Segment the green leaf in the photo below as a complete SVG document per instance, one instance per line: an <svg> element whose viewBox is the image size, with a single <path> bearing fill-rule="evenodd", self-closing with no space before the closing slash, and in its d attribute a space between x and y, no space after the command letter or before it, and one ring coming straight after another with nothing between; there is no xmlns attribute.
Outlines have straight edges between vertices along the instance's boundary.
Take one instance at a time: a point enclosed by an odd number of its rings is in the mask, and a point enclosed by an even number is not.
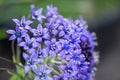
<svg viewBox="0 0 120 80"><path fill-rule="evenodd" d="M13 75L9 80L19 80L19 77L17 75Z"/></svg>
<svg viewBox="0 0 120 80"><path fill-rule="evenodd" d="M18 74L13 75L9 80L23 80L25 75L24 73L24 69L19 69L17 73Z"/></svg>

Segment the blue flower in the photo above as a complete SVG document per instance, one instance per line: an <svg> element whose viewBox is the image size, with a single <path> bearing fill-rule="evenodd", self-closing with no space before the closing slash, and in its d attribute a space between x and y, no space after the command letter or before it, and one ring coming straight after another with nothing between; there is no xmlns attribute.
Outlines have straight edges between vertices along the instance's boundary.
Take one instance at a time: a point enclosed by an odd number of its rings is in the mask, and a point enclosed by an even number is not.
<svg viewBox="0 0 120 80"><path fill-rule="evenodd" d="M22 37L25 37L26 36L26 32L27 31L23 30L22 31L17 28L17 25L16 27L16 31L12 30L9 30L5 31L9 34L13 34L12 35L9 39L9 40L13 40L17 39L18 43L21 41L22 41Z"/></svg>
<svg viewBox="0 0 120 80"><path fill-rule="evenodd" d="M52 71L52 69L49 69L47 70L44 65L41 65L40 68L34 67L33 70L37 76L33 79L36 80L52 80L49 76L49 75Z"/></svg>
<svg viewBox="0 0 120 80"><path fill-rule="evenodd" d="M38 42L42 42L42 39L49 39L50 37L48 33L48 29L46 28L42 28L42 25L40 24L38 24L37 29L33 29L31 30L33 34L36 38L36 39Z"/></svg>
<svg viewBox="0 0 120 80"><path fill-rule="evenodd" d="M49 53L51 57L52 56L56 56L54 55L59 53L58 52L61 50L61 46L59 42L55 40L57 39L53 38L52 37L51 41L45 41L46 49Z"/></svg>
<svg viewBox="0 0 120 80"><path fill-rule="evenodd" d="M82 55L80 50L75 50L77 51L72 52L72 55L70 60L70 64L74 64L73 65L77 64L81 64L81 61L82 63L85 59L85 57L83 53Z"/></svg>
<svg viewBox="0 0 120 80"><path fill-rule="evenodd" d="M77 64L76 68L78 71L79 72L83 73L87 73L89 69L89 71L92 72L91 70L93 70L89 68L92 68L90 67L90 63L86 61L83 62L80 63L82 64Z"/></svg>
<svg viewBox="0 0 120 80"><path fill-rule="evenodd" d="M73 34L72 24L69 23L69 21L63 21L63 24L61 25L64 25L59 27L60 30L59 35L60 37L64 36L65 38L71 35L72 34Z"/></svg>
<svg viewBox="0 0 120 80"><path fill-rule="evenodd" d="M68 60L70 59L70 55L73 50L72 45L71 47L68 40L66 40L60 39L60 42L62 46L62 49L60 53L58 54L60 54L60 58L64 58Z"/></svg>
<svg viewBox="0 0 120 80"><path fill-rule="evenodd" d="M30 53L35 52L35 49L34 48L38 47L40 44L36 42L35 38L30 38L28 34L27 36L26 34L25 41L20 42L19 45L20 46L24 47L24 49L29 51Z"/></svg>
<svg viewBox="0 0 120 80"><path fill-rule="evenodd" d="M52 20L50 20L48 24L47 22L45 25L48 29L48 30L51 35L55 35L55 37L58 33L58 30L57 29L58 25L54 23L56 22Z"/></svg>
<svg viewBox="0 0 120 80"><path fill-rule="evenodd" d="M80 49L80 44L79 46L80 40L80 38L76 35L72 35L65 38L69 41L69 45L73 48L78 49Z"/></svg>
<svg viewBox="0 0 120 80"><path fill-rule="evenodd" d="M64 78L64 79L68 80L73 78L77 73L77 72L74 67L76 66L70 65L62 65L60 66L64 73L63 72Z"/></svg>
<svg viewBox="0 0 120 80"><path fill-rule="evenodd" d="M36 19L41 23L42 23L42 19L45 19L45 16L42 15L42 11L43 9L42 8L36 9L34 5L31 6L32 15L32 19Z"/></svg>
<svg viewBox="0 0 120 80"><path fill-rule="evenodd" d="M53 7L53 5L49 5L51 6L47 6L47 10L46 15L48 17L53 17L51 16L56 17L54 16L58 14L57 9L56 7Z"/></svg>
<svg viewBox="0 0 120 80"><path fill-rule="evenodd" d="M42 59L45 58L48 56L47 53L46 49L41 49L41 47L38 47L37 51L36 52L37 59L38 63L40 63L44 60Z"/></svg>
<svg viewBox="0 0 120 80"><path fill-rule="evenodd" d="M25 73L27 73L31 70L30 69L35 67L36 61L35 54L29 55L25 53L23 53L23 58L24 58L26 63L25 64Z"/></svg>
<svg viewBox="0 0 120 80"><path fill-rule="evenodd" d="M85 28L86 30L87 26L87 25L85 21L82 17L79 17L79 19L75 20L74 23L77 27L78 25L78 28Z"/></svg>
<svg viewBox="0 0 120 80"><path fill-rule="evenodd" d="M31 28L29 25L34 22L30 21L31 20L26 20L25 16L23 16L20 21L17 19L13 19L13 20L19 28L19 29L23 29L21 30L25 29L30 30Z"/></svg>

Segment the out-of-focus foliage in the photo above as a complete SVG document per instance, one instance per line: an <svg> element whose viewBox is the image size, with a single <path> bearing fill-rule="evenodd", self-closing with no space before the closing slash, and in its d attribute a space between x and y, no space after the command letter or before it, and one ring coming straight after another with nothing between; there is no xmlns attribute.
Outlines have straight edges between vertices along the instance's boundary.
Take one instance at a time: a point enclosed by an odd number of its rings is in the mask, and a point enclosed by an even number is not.
<svg viewBox="0 0 120 80"><path fill-rule="evenodd" d="M80 15L96 14L100 14L98 13L104 11L108 9L108 10L112 8L115 8L117 4L118 5L120 2L120 0L73 0L75 1L71 0L0 0L0 23L3 22L10 20L11 18L20 17L23 15L27 15L29 12L30 4L35 3L36 6L37 4L37 6L45 8L46 5L51 4L52 4L58 7L59 8L59 12L66 17L70 17L70 16L75 18L79 16Z"/></svg>
<svg viewBox="0 0 120 80"><path fill-rule="evenodd" d="M115 7L119 5L120 4L120 0L93 0L94 6L95 4L96 12L100 12L104 10L111 9L113 7Z"/></svg>
<svg viewBox="0 0 120 80"><path fill-rule="evenodd" d="M68 17L69 16L76 17L76 13L78 16L79 12L79 11L77 7L78 5L79 0L78 2L78 0L76 1L68 0L70 1L66 0L62 0L64 1L60 0L56 1L57 0L47 0L49 1L41 0L33 0L35 1L31 0L2 0L1 2L0 0L1 5L0 3L0 19L3 19L1 20L0 21L0 23L3 22L7 21L13 18L17 17L17 18L22 16L23 15L28 15L29 12L30 14L30 5L33 3L35 3L36 6L45 8L46 5L48 5L52 4L58 7L59 9L60 7L59 12Z"/></svg>
<svg viewBox="0 0 120 80"><path fill-rule="evenodd" d="M46 5L54 4L53 5L58 7L59 9L58 13L59 11L63 16L68 17L76 18L81 15L82 15L87 22L88 22L94 19L97 21L104 20L104 14L105 14L109 17L110 15L108 14L112 14L115 13L115 10L117 11L119 10L116 10L119 6L120 2L120 0L0 0L0 29L3 28L5 28L14 27L13 25L14 23L12 22L12 18L16 18L20 19L24 14L25 16L29 15L30 11L30 6L32 3L36 5L37 7L41 7L45 8ZM0 30L0 34L2 35L4 31L2 30ZM2 37L0 35L0 39L5 38L4 36L3 38L4 34ZM8 27L6 26L10 26Z"/></svg>
<svg viewBox="0 0 120 80"><path fill-rule="evenodd" d="M7 37L7 33L6 35L5 29L0 29L0 40L3 39L5 39Z"/></svg>
<svg viewBox="0 0 120 80"><path fill-rule="evenodd" d="M120 0L93 0L94 8L95 11L94 12L95 14L94 19L96 19L99 23L100 21L105 22L105 20L112 20L116 17L114 16L118 16L120 12L119 10L120 4Z"/></svg>

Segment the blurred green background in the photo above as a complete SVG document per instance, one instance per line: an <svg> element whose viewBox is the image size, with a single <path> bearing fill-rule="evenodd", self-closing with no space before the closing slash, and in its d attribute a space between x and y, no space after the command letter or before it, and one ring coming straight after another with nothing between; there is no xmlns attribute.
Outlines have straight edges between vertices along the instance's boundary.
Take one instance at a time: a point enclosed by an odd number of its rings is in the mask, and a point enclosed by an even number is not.
<svg viewBox="0 0 120 80"><path fill-rule="evenodd" d="M110 17L115 15L117 14L119 10L119 6L120 0L73 0L75 1L71 0L0 0L0 30L1 34L0 39L6 38L6 36L3 30L6 28L14 27L13 26L12 18L16 18L20 19L23 15L27 16L30 12L30 6L33 2L37 7L41 7L45 8L47 4L48 5L52 4L57 7L58 7L59 14L60 12L63 16L67 17L71 17L75 19L80 16L84 16L83 17L88 23L88 24L92 23L96 23L95 24L102 21L106 19L110 19L114 17Z"/></svg>
<svg viewBox="0 0 120 80"><path fill-rule="evenodd" d="M120 62L119 64L120 58L119 60L120 54L120 31L120 0L0 0L0 56L7 57L5 58L11 59L11 54L8 55L10 52L10 45L7 39L8 39L8 36L5 31L7 29L14 28L15 26L14 22L12 20L13 18L17 18L19 19L23 16L25 15L26 16L30 14L30 6L31 4L35 4L36 7L41 7L45 9L46 5L48 5L52 4L57 7L60 14L67 18L72 17L73 19L77 19L80 16L82 16L85 20L87 23L89 27L89 30L92 31L96 32L97 34L99 46L97 48L98 51L100 51L100 63L98 67L98 71L96 75L96 80L120 80L120 73L119 75L120 69L119 70L120 64ZM2 71L1 73L0 71L0 80L6 80L9 78L9 74L8 77L1 76L5 74L6 76L6 73ZM1 61L0 64L1 67L5 65L7 65ZM6 50L6 46L8 46L7 49L9 51L4 51Z"/></svg>

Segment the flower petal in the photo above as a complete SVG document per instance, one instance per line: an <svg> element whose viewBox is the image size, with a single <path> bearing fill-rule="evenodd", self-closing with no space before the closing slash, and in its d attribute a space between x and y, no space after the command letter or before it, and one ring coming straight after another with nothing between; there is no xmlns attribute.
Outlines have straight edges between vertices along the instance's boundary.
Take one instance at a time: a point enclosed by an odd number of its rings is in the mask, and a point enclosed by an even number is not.
<svg viewBox="0 0 120 80"><path fill-rule="evenodd" d="M25 40L26 42L30 42L30 36L28 35L26 35Z"/></svg>
<svg viewBox="0 0 120 80"><path fill-rule="evenodd" d="M45 69L45 65L42 64L40 67L40 71L44 71Z"/></svg>
<svg viewBox="0 0 120 80"><path fill-rule="evenodd" d="M40 80L39 76L37 76L33 79L36 80Z"/></svg>
<svg viewBox="0 0 120 80"><path fill-rule="evenodd" d="M52 80L48 75L45 80Z"/></svg>
<svg viewBox="0 0 120 80"><path fill-rule="evenodd" d="M17 36L13 35L9 38L9 40L13 40L17 38L15 37Z"/></svg>
<svg viewBox="0 0 120 80"><path fill-rule="evenodd" d="M41 8L40 8L36 11L38 12L36 13L41 15L43 9Z"/></svg>
<svg viewBox="0 0 120 80"><path fill-rule="evenodd" d="M10 34L15 34L15 31L13 30L7 30L6 32Z"/></svg>
<svg viewBox="0 0 120 80"><path fill-rule="evenodd" d="M53 57L55 54L55 52L51 50L49 52L51 57Z"/></svg>
<svg viewBox="0 0 120 80"><path fill-rule="evenodd" d="M53 31L52 29L52 33L55 35L57 35L58 31L54 29Z"/></svg>
<svg viewBox="0 0 120 80"><path fill-rule="evenodd" d="M61 37L65 34L64 31L60 31L59 36Z"/></svg>
<svg viewBox="0 0 120 80"><path fill-rule="evenodd" d="M51 42L50 44L50 41L46 41L44 42L46 46L50 46Z"/></svg>
<svg viewBox="0 0 120 80"><path fill-rule="evenodd" d="M29 57L26 53L23 53L23 57L26 61L30 58Z"/></svg>
<svg viewBox="0 0 120 80"><path fill-rule="evenodd" d="M31 30L31 27L29 26L25 26L26 29Z"/></svg>
<svg viewBox="0 0 120 80"><path fill-rule="evenodd" d="M32 46L33 44L33 47L38 47L40 44L36 42L33 42Z"/></svg>
<svg viewBox="0 0 120 80"><path fill-rule="evenodd" d="M28 26L29 25L34 22L31 22L33 21L28 20L25 22Z"/></svg>
<svg viewBox="0 0 120 80"><path fill-rule="evenodd" d="M52 38L51 42L55 43L56 42L56 38Z"/></svg>
<svg viewBox="0 0 120 80"><path fill-rule="evenodd" d="M40 24L38 24L37 28L38 32L42 32L42 25Z"/></svg>
<svg viewBox="0 0 120 80"><path fill-rule="evenodd" d="M30 66L26 65L25 68L25 73L28 73L30 70Z"/></svg>
<svg viewBox="0 0 120 80"><path fill-rule="evenodd" d="M37 74L38 75L39 74L39 70L38 70L37 66L32 66L32 68L36 75Z"/></svg>
<svg viewBox="0 0 120 80"><path fill-rule="evenodd" d="M20 25L20 21L17 19L11 19L17 24L15 25Z"/></svg>
<svg viewBox="0 0 120 80"><path fill-rule="evenodd" d="M21 42L17 45L21 46L25 46L27 44L25 42Z"/></svg>
<svg viewBox="0 0 120 80"><path fill-rule="evenodd" d="M50 36L48 34L44 34L43 38L48 39L50 39Z"/></svg>
<svg viewBox="0 0 120 80"><path fill-rule="evenodd" d="M42 50L43 54L43 57L47 57L47 53L46 49L44 49Z"/></svg>
<svg viewBox="0 0 120 80"><path fill-rule="evenodd" d="M40 38L39 36L37 39L38 42L41 42L42 40L41 36Z"/></svg>
<svg viewBox="0 0 120 80"><path fill-rule="evenodd" d="M46 74L50 74L52 72L52 68L48 69L50 70L46 70Z"/></svg>
<svg viewBox="0 0 120 80"><path fill-rule="evenodd" d="M25 22L25 17L24 15L21 19L21 22Z"/></svg>

